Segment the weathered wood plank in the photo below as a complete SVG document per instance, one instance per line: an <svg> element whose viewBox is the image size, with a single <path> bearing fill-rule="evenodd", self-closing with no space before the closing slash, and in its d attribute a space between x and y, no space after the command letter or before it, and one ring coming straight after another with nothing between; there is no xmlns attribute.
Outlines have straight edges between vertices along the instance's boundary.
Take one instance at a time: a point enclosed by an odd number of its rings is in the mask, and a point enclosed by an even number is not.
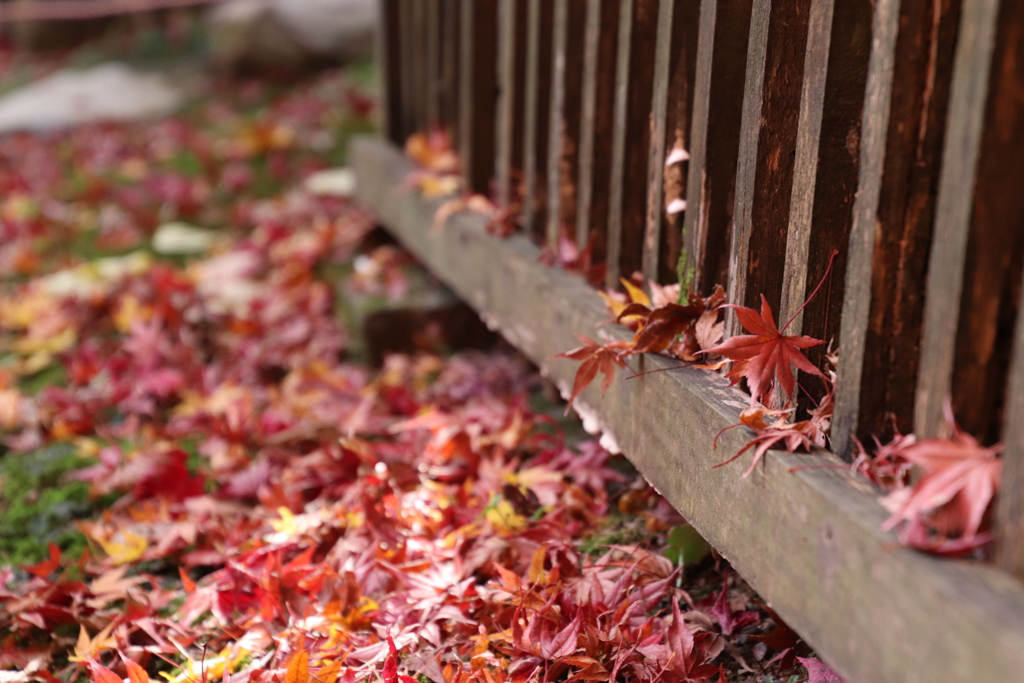
<svg viewBox="0 0 1024 683"><path fill-rule="evenodd" d="M582 88L580 141L576 228L577 246L582 250L592 241L593 256L596 262L604 261L607 241L608 207L608 195L605 189L610 185L611 137L614 107L614 79L607 78L607 74L614 74L617 52L620 13L619 0L588 0L587 19L585 30L584 65Z"/></svg>
<svg viewBox="0 0 1024 683"><path fill-rule="evenodd" d="M887 514L871 491L848 471L818 468L789 473L791 466L839 463L829 456L797 456L771 451L763 468L744 480L739 467L711 468L749 438L736 429L723 434L716 451L711 447L714 434L734 421L747 400L713 373L689 368L648 374L641 379L614 382L605 396L593 385L580 397L578 406L592 427L604 429L606 445L621 447L644 474L798 632L851 683L948 683L1017 680L1024 669L1024 587L1006 575L982 564L948 561L899 548L893 536L878 531ZM354 145L350 157L359 179L358 194L405 245L562 387L570 387L577 364L551 356L578 343L574 334L613 335L602 300L579 276L538 264L538 248L520 235L502 241L485 233L484 218L468 213L452 218L439 234L428 230L436 205L395 189L411 168L399 150L365 138ZM672 359L649 356L637 361L648 371L677 365Z"/></svg>
<svg viewBox="0 0 1024 683"><path fill-rule="evenodd" d="M999 566L1020 579L1024 579L1024 421L1015 417L1004 421L1003 444L1004 444L1002 486L997 502L996 529L996 558ZM1024 317L1018 309L1007 389L1006 416L1024 416Z"/></svg>
<svg viewBox="0 0 1024 683"><path fill-rule="evenodd" d="M893 420L903 433L911 429L928 249L931 234L960 6L959 0L903 0L898 4L897 33L887 32L885 48L891 51L888 115L884 119L875 112L864 117L864 141L870 140L872 147L864 146L861 184L846 269L847 286L852 287L846 303L851 316L843 330L840 404L834 448L843 456L853 455L852 435L864 440L871 434L887 440L893 432Z"/></svg>
<svg viewBox="0 0 1024 683"><path fill-rule="evenodd" d="M738 304L757 307L762 294L778 312L786 254L786 243L799 118L799 107L811 0L783 0L770 3L755 3L751 17L735 196L734 223L730 245L729 300ZM733 335L740 332L735 317L729 318Z"/></svg>
<svg viewBox="0 0 1024 683"><path fill-rule="evenodd" d="M460 24L459 14L462 0L441 0L441 82L439 86L439 108L440 124L450 135L453 143L458 149L459 133L459 109L460 105L459 90L461 82L459 74L460 32Z"/></svg>
<svg viewBox="0 0 1024 683"><path fill-rule="evenodd" d="M381 75L379 86L380 90L379 94L381 105L378 111L378 128L393 142L399 145L403 142L400 129L402 84L401 67L401 55L399 29L399 0L383 0L379 15L375 49Z"/></svg>
<svg viewBox="0 0 1024 683"><path fill-rule="evenodd" d="M1006 374L1010 361L1014 323L1020 303L1020 284L1024 244L1024 167L1019 162L1024 150L1024 52L1020 49L1024 38L1024 4L1012 2L1000 2L989 88L988 102L975 177L970 233L968 240L952 377L952 406L958 422L964 429L989 443L999 441L1004 414L1007 424L1014 424L1022 416L1004 412L1006 391ZM1004 480L1005 492L1010 493L1014 484L1013 480ZM1014 493L1024 496L1024 488Z"/></svg>
<svg viewBox="0 0 1024 683"><path fill-rule="evenodd" d="M436 129L440 124L440 94L442 67L441 40L441 0L425 0L424 19L426 23L425 53L426 69L426 87L427 97L425 111L425 119L428 129Z"/></svg>
<svg viewBox="0 0 1024 683"><path fill-rule="evenodd" d="M647 183L647 206L643 242L641 269L645 280L657 281L659 277L660 256L664 210L664 172L666 153L666 135L668 108L669 75L672 53L674 0L662 0L658 11L650 126L650 154L648 160Z"/></svg>
<svg viewBox="0 0 1024 683"><path fill-rule="evenodd" d="M578 57L583 51L583 35L578 28L586 23L587 0L556 0L554 18L553 72L551 106L549 114L547 173L548 213L547 217L546 240L549 245L556 245L561 232L565 231L571 239L575 228L577 172L583 66Z"/></svg>
<svg viewBox="0 0 1024 683"><path fill-rule="evenodd" d="M800 334L802 327L802 307L806 294L807 265L817 176L818 153L824 112L824 99L827 80L834 5L834 0L819 0L811 3L805 57L793 175L785 258L779 315L780 319L791 320L791 334Z"/></svg>
<svg viewBox="0 0 1024 683"><path fill-rule="evenodd" d="M523 188L521 193L523 197L522 219L525 230L539 239L543 239L546 227L546 182L548 131L546 115L550 108L551 78L553 3L536 0L530 0L528 15L527 61L524 124Z"/></svg>
<svg viewBox="0 0 1024 683"><path fill-rule="evenodd" d="M658 0L622 0L615 91L615 113L612 142L612 162L609 192L609 211L606 284L609 288L619 287L619 278L629 276L641 268L647 193L646 188L650 134L650 120L654 78L654 55Z"/></svg>
<svg viewBox="0 0 1024 683"><path fill-rule="evenodd" d="M499 0L498 61L499 98L497 107L496 160L495 177L496 181L496 200L499 207L506 208L510 205L513 149L513 132L516 104L516 39L517 35L516 10L520 0Z"/></svg>
<svg viewBox="0 0 1024 683"><path fill-rule="evenodd" d="M687 207L683 230L683 245L679 268L683 284L701 292L708 292L716 284L727 283L729 242L733 217L735 184L751 12L752 0L702 0L700 17L689 168L686 193Z"/></svg>
<svg viewBox="0 0 1024 683"><path fill-rule="evenodd" d="M666 104L665 149L679 148L689 151L693 112L700 6L697 2L676 2L673 11L673 21L670 53L669 84ZM659 251L658 281L664 283L677 282L681 279L678 269L682 247L682 229L684 214L662 215L661 244ZM664 169L662 200L666 207L674 200L685 200L689 163L680 163Z"/></svg>
<svg viewBox="0 0 1024 683"><path fill-rule="evenodd" d="M998 0L965 0L955 61L934 232L929 262L919 369L914 416L914 431L925 436L943 432L942 405L951 395L959 316L950 312L960 310L974 195L968 188L974 188L985 119L991 61L995 42L999 4Z"/></svg>
<svg viewBox="0 0 1024 683"><path fill-rule="evenodd" d="M470 191L490 196L490 186L495 166L495 118L497 102L497 0L462 0L461 11L460 134L460 154L466 185Z"/></svg>

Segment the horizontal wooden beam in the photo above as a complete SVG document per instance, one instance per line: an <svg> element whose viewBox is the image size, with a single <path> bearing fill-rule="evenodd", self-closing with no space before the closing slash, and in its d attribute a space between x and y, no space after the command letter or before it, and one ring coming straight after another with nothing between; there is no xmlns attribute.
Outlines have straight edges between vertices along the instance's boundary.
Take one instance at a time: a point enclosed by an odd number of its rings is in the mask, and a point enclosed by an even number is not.
<svg viewBox="0 0 1024 683"><path fill-rule="evenodd" d="M742 446L749 435L735 429L723 434L717 450L711 448L715 434L735 421L748 400L715 374L690 367L627 380L621 374L604 396L592 385L575 403L588 429L603 432L603 443L626 454L645 477L676 507L794 629L851 683L942 683L1019 680L1024 667L1024 588L1012 578L982 564L938 559L899 547L894 536L879 531L886 514L872 489L829 454L808 456L771 452L752 476L742 479L743 463L712 469ZM610 324L601 298L578 275L539 264L539 249L522 235L500 240L487 234L483 217L467 212L451 218L439 233L430 229L437 206L399 188L412 167L397 148L377 139L356 140L349 155L358 179L358 196L402 243L565 391L570 386L578 364L551 356L578 345L576 334L608 338L622 335L622 328ZM674 366L673 360L651 355L634 360L630 373ZM835 465L835 469L788 470L805 465Z"/></svg>

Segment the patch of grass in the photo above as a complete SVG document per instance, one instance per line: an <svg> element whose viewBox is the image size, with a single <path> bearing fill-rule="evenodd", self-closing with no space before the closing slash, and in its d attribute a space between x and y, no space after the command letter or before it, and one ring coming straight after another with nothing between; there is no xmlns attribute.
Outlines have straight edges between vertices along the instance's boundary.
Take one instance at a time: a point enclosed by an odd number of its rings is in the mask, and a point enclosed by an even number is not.
<svg viewBox="0 0 1024 683"><path fill-rule="evenodd" d="M642 518L634 515L625 515L618 513L611 513L604 526L583 538L579 546L582 553L592 557L604 554L610 545L642 545L651 538L651 532L647 530Z"/></svg>
<svg viewBox="0 0 1024 683"><path fill-rule="evenodd" d="M86 539L74 526L74 520L91 515L94 510L109 501L89 501L89 483L64 480L64 474L91 463L77 455L74 445L64 443L57 443L30 453L8 453L0 459L0 563L17 565L35 563L47 557L49 543L57 544L68 557L79 557L86 547Z"/></svg>

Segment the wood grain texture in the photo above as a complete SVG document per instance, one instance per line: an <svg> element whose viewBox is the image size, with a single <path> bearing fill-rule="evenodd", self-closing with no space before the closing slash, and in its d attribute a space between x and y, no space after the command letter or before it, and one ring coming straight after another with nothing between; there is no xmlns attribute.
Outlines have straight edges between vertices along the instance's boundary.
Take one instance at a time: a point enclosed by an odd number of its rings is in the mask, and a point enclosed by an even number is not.
<svg viewBox="0 0 1024 683"><path fill-rule="evenodd" d="M440 126L440 96L442 65L441 46L441 0L425 0L425 28L426 34L425 45L426 81L425 85L427 94L425 114L427 128L433 130Z"/></svg>
<svg viewBox="0 0 1024 683"><path fill-rule="evenodd" d="M689 168L686 193L687 205L683 229L683 244L678 267L683 285L708 294L715 284L726 284L729 270L728 257L735 202L735 184L752 2L748 0L702 0L700 13Z"/></svg>
<svg viewBox="0 0 1024 683"><path fill-rule="evenodd" d="M606 252L608 216L608 193L604 190L609 186L612 150L611 135L613 123L615 83L614 79L620 14L619 0L588 0L587 19L585 30L584 63L582 86L578 185L576 215L576 229L577 245L581 250L591 243L595 262L604 261Z"/></svg>
<svg viewBox="0 0 1024 683"><path fill-rule="evenodd" d="M796 150L804 63L810 12L810 0L784 0L770 3L756 3L752 11L735 193L734 225L730 245L729 301L758 308L761 295L765 296L775 311L779 310L786 256L787 229ZM742 333L734 317L729 317L733 334Z"/></svg>
<svg viewBox="0 0 1024 683"><path fill-rule="evenodd" d="M799 335L802 329L802 308L806 293L807 262L812 224L812 211L816 187L819 146L824 112L824 97L826 88L834 6L834 0L814 0L810 6L796 145L783 277L779 315L780 319L791 320L790 334Z"/></svg>
<svg viewBox="0 0 1024 683"><path fill-rule="evenodd" d="M850 255L846 281L859 283L856 296L869 296L867 307L851 304L851 310L864 317L851 322L850 337L843 340L843 362L851 372L860 364L859 385L853 378L843 390L843 401L856 401L855 414L843 413L834 447L843 455L853 455L852 435L864 440L873 435L888 441L895 427L904 432L911 430L928 253L935 213L935 204L960 11L960 0L902 0L899 6L898 30L893 47L889 108L880 150L881 158L871 161L872 178L862 174L861 181L871 185L862 192L855 214L854 241L869 253L867 258ZM879 119L866 120L864 125L883 125Z"/></svg>
<svg viewBox="0 0 1024 683"><path fill-rule="evenodd" d="M546 180L548 137L548 113L550 109L551 84L553 3L540 0L529 0L528 21L526 86L524 123L523 187L521 194L523 198L522 226L539 240L544 240L546 227Z"/></svg>
<svg viewBox="0 0 1024 683"><path fill-rule="evenodd" d="M560 233L564 233L572 240L575 231L576 195L580 130L580 116L583 64L580 58L584 48L584 34L578 29L586 24L587 0L556 0L554 20L554 58L551 106L549 114L549 136L547 178L548 213L546 233L548 245L556 244Z"/></svg>
<svg viewBox="0 0 1024 683"><path fill-rule="evenodd" d="M378 127L388 139L397 144L403 144L400 125L402 88L400 39L399 32L399 0L382 0L375 41L375 54L380 71L379 94L381 105L378 110Z"/></svg>
<svg viewBox="0 0 1024 683"><path fill-rule="evenodd" d="M942 405L951 396L959 317L955 312L960 310L973 206L973 193L966 188L974 188L986 110L987 97L999 6L998 0L965 0L955 61L933 240L930 254L914 417L914 432L923 435L934 435L944 432Z"/></svg>
<svg viewBox="0 0 1024 683"><path fill-rule="evenodd" d="M525 0L499 0L498 53L498 74L499 86L498 90L495 183L497 206L508 208L512 194L512 165L514 156L516 112L522 110L521 103L517 97L521 88L517 88L517 72L516 68L517 38L517 11L520 5L525 7Z"/></svg>
<svg viewBox="0 0 1024 683"><path fill-rule="evenodd" d="M670 150L678 147L688 151L691 146L690 136L692 127L700 8L700 2L676 2L673 10L666 110L665 149ZM682 248L682 229L685 213L669 215L662 213L661 242L659 249L658 281L664 284L678 282L680 278L677 270ZM676 199L685 200L689 162L684 162L668 168L663 167L662 200L664 207Z"/></svg>
<svg viewBox="0 0 1024 683"><path fill-rule="evenodd" d="M1021 270L1024 251L1024 169L1020 162L1024 149L1024 42L1024 4L1011 2L1001 2L990 79L988 101L975 176L973 205L968 239L952 376L952 404L958 423L966 430L991 444L999 440L1003 420L1007 369L1010 362L1014 323L1019 307ZM1006 412L1007 424L1016 423L1022 415ZM1006 490L1013 491L1015 482L1005 481ZM1015 494L1024 496L1024 488L1016 488Z"/></svg>
<svg viewBox="0 0 1024 683"><path fill-rule="evenodd" d="M1024 589L1017 581L984 565L944 560L899 548L894 537L878 530L887 513L861 479L838 469L811 469L790 473L789 467L840 462L828 456L798 456L772 451L751 478L740 477L741 466L712 469L749 437L736 429L723 434L716 451L711 446L715 433L732 423L748 400L713 373L692 368L647 374L641 380L615 381L605 396L596 385L582 393L578 406L590 425L604 430L606 445L620 447L644 474L817 652L851 683L969 683L1017 680L1024 667ZM469 213L452 218L439 234L427 230L437 205L396 189L411 167L400 151L378 140L360 139L353 145L350 158L359 179L358 196L417 257L481 313L484 320L536 362L563 389L570 387L577 364L551 356L577 344L575 333L607 338L622 332L606 324L607 312L599 296L576 275L538 264L538 248L522 235L503 240L487 235L483 218ZM628 373L674 366L673 360L649 355L634 361Z"/></svg>
<svg viewBox="0 0 1024 683"><path fill-rule="evenodd" d="M657 281L659 277L660 256L664 211L664 169L665 165L668 106L669 73L672 60L673 18L675 3L671 0L662 0L658 9L650 123L650 154L648 159L646 216L644 229L641 272L646 281Z"/></svg>
<svg viewBox="0 0 1024 683"><path fill-rule="evenodd" d="M461 11L461 70L460 104L461 138L459 147L466 187L469 191L489 196L495 167L496 112L498 92L497 81L497 49L498 13L497 0L463 0Z"/></svg>
<svg viewBox="0 0 1024 683"><path fill-rule="evenodd" d="M616 75L616 103L613 141L609 211L607 283L609 287L619 287L619 276L628 277L641 269L646 210L648 161L651 132L651 106L653 97L655 40L659 0L623 0L620 26L618 60Z"/></svg>
<svg viewBox="0 0 1024 683"><path fill-rule="evenodd" d="M439 85L439 110L440 124L450 135L454 145L460 140L459 131L460 45L459 37L461 24L459 19L461 0L441 0L441 35L440 39L441 65L441 81Z"/></svg>
<svg viewBox="0 0 1024 683"><path fill-rule="evenodd" d="M1024 579L1024 494L1024 421L1014 419L1005 421L1003 436L1004 451L1003 486L997 503L996 526L996 558L999 566L1019 579ZM1018 416L1024 414L1024 317L1018 310L1013 346L1012 358L1008 376L1006 415Z"/></svg>

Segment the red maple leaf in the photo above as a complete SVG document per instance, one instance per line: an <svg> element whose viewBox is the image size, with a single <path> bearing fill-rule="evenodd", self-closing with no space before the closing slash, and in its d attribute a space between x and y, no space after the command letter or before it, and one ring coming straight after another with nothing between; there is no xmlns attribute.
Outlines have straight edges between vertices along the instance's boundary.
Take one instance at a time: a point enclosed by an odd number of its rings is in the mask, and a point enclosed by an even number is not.
<svg viewBox="0 0 1024 683"><path fill-rule="evenodd" d="M627 367L621 357L629 351L630 343L623 341L613 341L601 345L590 338L582 335L576 335L585 345L559 354L553 357L562 357L582 362L578 369L574 378L573 390L568 402L567 411L575 399L596 377L599 371L603 373L602 391L606 391L613 379L615 366L622 368Z"/></svg>
<svg viewBox="0 0 1024 683"><path fill-rule="evenodd" d="M899 527L900 540L906 545L936 553L961 553L986 543L992 535L980 532L986 512L1000 484L1003 463L997 456L1002 446L983 447L973 437L958 429L947 403L946 414L951 434L949 438L931 438L909 443L898 454L900 458L918 467L922 473L911 487L898 489L887 496L882 503L893 513L883 526L883 531Z"/></svg>
<svg viewBox="0 0 1024 683"><path fill-rule="evenodd" d="M819 345L825 342L805 336L787 336L783 334L785 327L780 331L775 322L772 311L763 294L760 315L751 308L729 304L724 306L734 309L742 325L751 334L735 336L708 351L743 364L740 374L729 373L735 382L740 375L746 378L751 392L751 407L770 393L775 383L788 396L792 396L794 388L793 366L811 374L825 376L803 354L801 350Z"/></svg>

